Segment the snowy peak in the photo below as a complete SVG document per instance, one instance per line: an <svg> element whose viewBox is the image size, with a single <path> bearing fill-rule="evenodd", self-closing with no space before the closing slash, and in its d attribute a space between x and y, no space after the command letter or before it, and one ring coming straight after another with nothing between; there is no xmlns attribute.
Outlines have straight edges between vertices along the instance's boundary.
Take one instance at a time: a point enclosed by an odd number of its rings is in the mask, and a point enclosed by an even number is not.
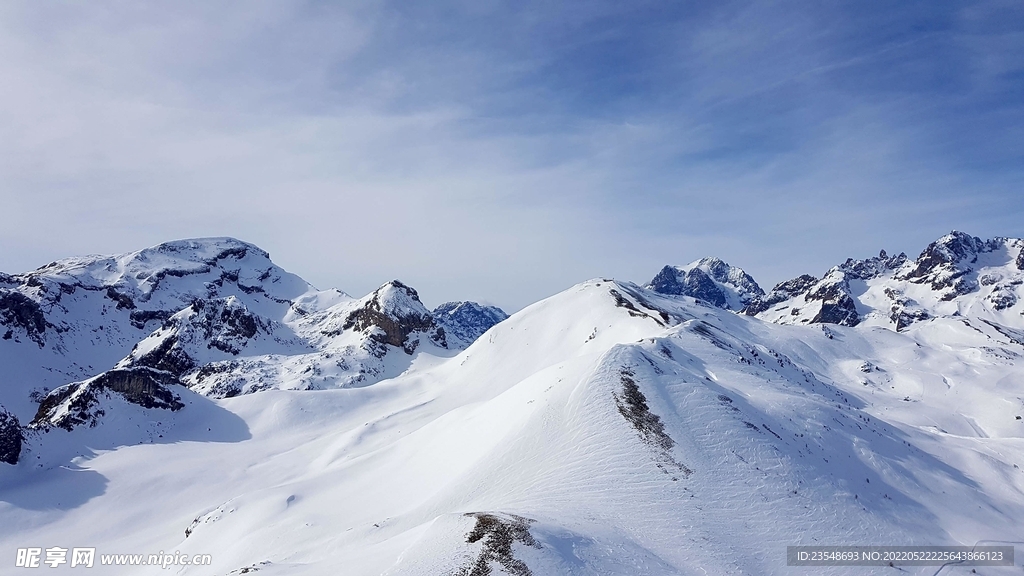
<svg viewBox="0 0 1024 576"><path fill-rule="evenodd" d="M752 299L744 311L747 315L757 316L779 323L825 323L855 327L861 320L851 281L864 282L892 274L893 270L903 266L907 259L904 253L890 258L883 249L878 256L862 260L847 259L844 263L830 269L821 280L809 275L803 275L775 286L768 294ZM784 314L766 314L770 309Z"/></svg>
<svg viewBox="0 0 1024 576"><path fill-rule="evenodd" d="M419 343L418 339L412 338L413 334L419 332L430 332L430 338L443 347L447 346L444 337L444 331L439 329L428 309L423 305L414 289L395 280L385 284L364 299L359 307L348 315L342 328L344 330L352 329L367 333L370 338L379 343L403 348L407 354L412 354Z"/></svg>
<svg viewBox="0 0 1024 576"><path fill-rule="evenodd" d="M908 259L905 253L890 257L885 250L881 250L878 256L862 260L857 260L850 258L843 264L837 267L848 279L861 280L869 280L889 274L905 265Z"/></svg>
<svg viewBox="0 0 1024 576"><path fill-rule="evenodd" d="M464 301L444 303L433 310L432 314L435 320L443 329L449 344L462 343L467 346L486 332L492 327L508 318L507 314L498 307L482 305L474 302Z"/></svg>
<svg viewBox="0 0 1024 576"><path fill-rule="evenodd" d="M28 273L0 276L0 332L6 340L25 338L43 348L49 337L94 328L89 320L84 327L74 313L74 308L88 308L93 316L113 314L117 321L107 321L115 331L149 331L196 300L229 296L244 297L250 305L283 312L294 299L313 290L308 283L274 265L266 252L253 245L230 238L206 238L170 242L123 255L77 257L56 261ZM129 322L119 322L124 316Z"/></svg>
<svg viewBox="0 0 1024 576"><path fill-rule="evenodd" d="M33 279L39 282L48 281L88 289L110 289L112 299L121 306L129 309L156 299L173 305L175 301L182 303L182 281L171 287L165 287L167 277L201 279L204 283L188 288L204 288L208 290L223 288L225 283L233 284L246 293L269 292L272 298L291 299L309 290L308 284L273 265L267 252L251 244L231 238L202 238L169 242L134 252L115 256L93 256L70 258L54 262L21 276L31 284Z"/></svg>
<svg viewBox="0 0 1024 576"><path fill-rule="evenodd" d="M35 420L40 426L69 426L96 421L106 409L96 408L99 397L119 397L116 402L163 408L175 406L169 399L152 400L154 393L180 384L208 396L227 397L274 388L319 389L370 385L407 369L420 345L426 342L439 349L461 349L471 344L491 315L503 319L503 312L479 308L475 321L468 312L477 304L466 303L466 311L446 324L455 334L448 343L444 329L422 303L414 289L398 281L388 282L363 299L354 299L337 290L318 291L300 278L274 265L265 250L232 238L206 238L175 241L120 255L76 257L60 260L24 274L0 274L0 363L12 384L0 388L0 404L23 421Z"/></svg>
<svg viewBox="0 0 1024 576"><path fill-rule="evenodd" d="M778 285L766 295L751 301L743 313L773 322L787 324L827 323L854 326L865 322L901 331L920 321L944 317L975 317L1006 326L1018 327L1023 324L1021 314L1003 314L1015 307L1021 299L1022 271L1024 240L1001 238L985 240L954 230L928 245L913 262L905 254L889 257L884 250L876 257L860 260L849 259L844 263L829 270L821 280L805 275Z"/></svg>
<svg viewBox="0 0 1024 576"><path fill-rule="evenodd" d="M978 261L978 255L993 252L1005 244L999 239L985 241L961 232L953 231L928 245L911 267L899 277L915 283L928 285L935 291L941 294L942 300L951 300L957 296L966 294L977 288L970 275Z"/></svg>
<svg viewBox="0 0 1024 576"><path fill-rule="evenodd" d="M440 574L587 574L649 576L702 573L784 574L783 546L854 542L968 546L1017 533L1024 510L1024 447L1021 303L997 310L990 299L998 285L1016 295L1024 281L1017 262L1022 242L1002 239L994 249L955 261L976 289L947 301L928 284L900 278L917 264L902 256L849 260L819 277L800 276L749 302L747 314L605 278L582 282L485 329L504 313L475 303L455 302L428 312L413 289L395 280L359 300L336 293L304 294L291 305L270 305L256 293L219 293L186 303L121 356L83 377L72 376L44 397L28 431L0 408L0 461L22 460L0 468L0 541L9 549L31 542L66 542L69 534L92 534L98 550L180 550L183 557L216 550L211 574L337 574L435 575ZM77 334L98 340L129 317L101 291L79 291L60 302L91 331ZM42 373L22 370L29 362L50 368L62 357L47 346L0 341L0 382L9 389ZM897 331L882 329L897 298L905 310L930 314ZM724 285L713 262L698 263L666 279L685 285L686 273ZM859 322L856 327L778 326L748 314L785 322ZM488 333L458 355L450 351L462 330ZM861 574L864 569L837 567L830 574ZM161 289L188 277L165 276ZM430 339L444 333L449 351Z"/></svg>
<svg viewBox="0 0 1024 576"><path fill-rule="evenodd" d="M717 307L735 311L743 310L754 298L765 295L763 291L753 279L741 269L730 265L717 258L707 257L691 263L686 266L665 266L646 287L662 294L690 296L707 302Z"/></svg>

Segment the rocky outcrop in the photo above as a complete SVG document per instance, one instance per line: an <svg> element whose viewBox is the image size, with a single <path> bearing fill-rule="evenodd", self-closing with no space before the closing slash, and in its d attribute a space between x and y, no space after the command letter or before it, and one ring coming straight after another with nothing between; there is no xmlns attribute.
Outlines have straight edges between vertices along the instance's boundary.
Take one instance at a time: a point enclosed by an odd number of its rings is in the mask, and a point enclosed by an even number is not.
<svg viewBox="0 0 1024 576"><path fill-rule="evenodd" d="M111 370L88 380L63 386L52 391L44 397L30 427L44 430L51 427L62 428L69 431L80 425L95 426L105 413L102 403L104 396L116 394L128 402L146 408L155 408L176 411L184 407L179 397L172 389L178 382L173 374L142 366Z"/></svg>
<svg viewBox="0 0 1024 576"><path fill-rule="evenodd" d="M928 319L932 316L925 310L914 300L906 296L901 292L895 289L886 287L884 293L891 301L890 312L889 317L897 332L901 331L908 327L915 322Z"/></svg>
<svg viewBox="0 0 1024 576"><path fill-rule="evenodd" d="M881 250L878 256L861 260L848 258L845 263L838 267L846 275L847 279L869 280L890 274L904 265L908 260L907 254L903 253L890 257L885 250Z"/></svg>
<svg viewBox="0 0 1024 576"><path fill-rule="evenodd" d="M860 317L857 311L856 304L850 290L849 279L842 270L833 270L821 281L811 288L804 297L805 302L822 302L819 311L811 318L810 323L817 323L836 324L846 326L856 326L860 321Z"/></svg>
<svg viewBox="0 0 1024 576"><path fill-rule="evenodd" d="M878 256L862 260L848 259L844 263L829 270L823 278L819 280L809 275L803 275L779 284L765 296L753 299L743 312L748 315L766 318L765 314L774 309L775 316L769 319L782 323L818 323L854 326L860 323L863 319L858 311L857 300L853 293L850 282L855 280L867 281L889 275L907 263L907 257L903 253L890 257L883 249Z"/></svg>
<svg viewBox="0 0 1024 576"><path fill-rule="evenodd" d="M977 283L969 275L980 254L993 251L1000 246L1000 242L996 240L985 241L961 232L953 231L928 245L912 265L898 277L914 283L929 285L931 289L941 293L942 300L951 300L955 297L969 293L977 289Z"/></svg>
<svg viewBox="0 0 1024 576"><path fill-rule="evenodd" d="M455 576L488 576L494 572L492 567L496 567L503 573L516 576L533 576L533 572L526 563L515 557L514 544L537 548L543 547L530 533L530 525L534 520L512 514L470 513L465 516L476 517L476 524L466 538L468 544L481 543L481 549L475 560L455 572Z"/></svg>
<svg viewBox="0 0 1024 576"><path fill-rule="evenodd" d="M8 340L18 335L23 335L42 347L45 341L44 336L47 326L46 319L42 309L38 303L17 291L0 289L0 330L3 334L3 338Z"/></svg>
<svg viewBox="0 0 1024 576"><path fill-rule="evenodd" d="M342 326L342 330L354 330L366 333L369 339L381 345L388 345L401 348L408 354L413 354L419 343L418 338L411 337L417 333L424 333L440 346L447 347L444 329L435 323L432 315L423 305L414 289L394 280L381 287L368 297L363 305L350 313ZM386 354L386 349L378 348L380 355Z"/></svg>
<svg viewBox="0 0 1024 576"><path fill-rule="evenodd" d="M434 309L431 313L436 323L444 330L449 347L457 343L466 346L473 342L493 326L508 318L507 314L498 307L482 305L474 302L461 301L445 303Z"/></svg>
<svg viewBox="0 0 1024 576"><path fill-rule="evenodd" d="M52 367L27 366L34 389L51 391L42 397L31 427L38 429L95 426L108 411L124 409L124 401L148 409L177 411L182 405L175 386L186 386L201 394L223 397L276 388L313 389L365 386L400 373L421 344L430 343L443 348L463 349L506 315L499 309L468 302L450 303L438 308L439 321L422 305L415 290L395 280L358 301L337 290L319 291L273 264L264 250L229 237L169 242L128 254L63 259L21 275L0 274L0 347L13 347L32 340L45 350Z"/></svg>
<svg viewBox="0 0 1024 576"><path fill-rule="evenodd" d="M93 340L91 335L97 328L97 317L85 318L74 313L78 308L103 317L102 328L111 338L135 341L195 301L243 295L250 301L277 305L284 310L294 299L312 288L299 278L280 269L271 262L267 253L255 246L232 238L206 238L170 242L123 255L77 257L56 261L27 273L3 276L0 282L0 336L10 340L25 337L43 347L49 338L57 337L54 346L74 346L74 339Z"/></svg>
<svg viewBox="0 0 1024 576"><path fill-rule="evenodd" d="M209 300L197 300L184 310L174 315L159 329L138 344L127 358L119 363L118 367L144 366L169 373L179 378L186 373L207 362L208 351L215 350L236 357L258 335L269 335L272 322L253 313L236 297L228 297Z"/></svg>
<svg viewBox="0 0 1024 576"><path fill-rule="evenodd" d="M16 416L12 414L0 406L0 462L13 465L18 463L23 443L23 434L21 426Z"/></svg>
<svg viewBox="0 0 1024 576"><path fill-rule="evenodd" d="M765 296L753 299L750 303L743 311L744 314L754 316L769 309L778 304L789 300L800 295L806 294L819 280L813 276L805 274L793 279L779 283Z"/></svg>
<svg viewBox="0 0 1024 576"><path fill-rule="evenodd" d="M1011 307L1017 304L1018 299L1013 285L997 285L986 299L995 310L1000 311Z"/></svg>

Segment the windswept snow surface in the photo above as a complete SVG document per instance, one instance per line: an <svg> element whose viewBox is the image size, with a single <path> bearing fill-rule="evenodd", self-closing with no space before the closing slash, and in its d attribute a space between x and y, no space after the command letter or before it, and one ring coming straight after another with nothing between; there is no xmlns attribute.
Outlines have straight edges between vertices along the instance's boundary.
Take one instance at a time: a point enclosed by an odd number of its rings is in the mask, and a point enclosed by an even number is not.
<svg viewBox="0 0 1024 576"><path fill-rule="evenodd" d="M1018 326L952 316L916 322L899 332L879 325L778 325L708 305L686 296L661 294L627 283L597 278L537 303L491 328L458 354L430 343L425 335L401 372L367 386L301 390L283 386L227 398L212 398L180 385L181 410L149 409L127 402L118 393L97 393L104 415L94 426L28 431L20 464L0 467L0 552L11 564L17 547L96 546L98 554L177 552L213 555L213 566L179 566L172 574L461 575L890 574L894 568L787 568L787 545L974 545L978 540L1024 541L1024 374L1017 365L1024 351ZM157 568L103 566L95 573L144 574ZM977 567L980 574L1020 574L1021 558L1013 568ZM342 301L347 310L365 309L371 298ZM904 574L935 574L938 567L904 567ZM945 567L941 574L970 574L970 567Z"/></svg>

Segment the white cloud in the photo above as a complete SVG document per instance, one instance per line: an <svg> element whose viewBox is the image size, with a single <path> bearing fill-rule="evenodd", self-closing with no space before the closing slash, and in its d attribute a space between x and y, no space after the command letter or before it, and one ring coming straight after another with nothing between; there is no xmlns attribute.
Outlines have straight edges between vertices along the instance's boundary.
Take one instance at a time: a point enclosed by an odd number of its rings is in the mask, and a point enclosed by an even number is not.
<svg viewBox="0 0 1024 576"><path fill-rule="evenodd" d="M1020 234L1020 205L996 211L963 201L965 190L985 199L1003 198L1021 171L974 177L942 163L932 127L907 115L928 100L913 95L857 94L829 82L855 59L820 49L830 33L808 34L819 22L748 8L670 30L590 29L616 19L612 4L590 15L534 8L511 16L494 4L421 19L387 4L207 3L151 5L94 2L61 6L11 2L0 8L0 140L1 270L20 271L72 253L126 251L173 238L230 234L263 245L284 266L323 287L333 285L358 295L395 276L415 285L429 304L456 298L483 299L514 309L583 279L604 274L644 281L663 264L715 254L746 268L767 284L882 248L915 250L948 228L977 225L976 234ZM663 43L621 64L584 53L611 41L627 46L640 38ZM574 72L588 82L565 87Z"/></svg>

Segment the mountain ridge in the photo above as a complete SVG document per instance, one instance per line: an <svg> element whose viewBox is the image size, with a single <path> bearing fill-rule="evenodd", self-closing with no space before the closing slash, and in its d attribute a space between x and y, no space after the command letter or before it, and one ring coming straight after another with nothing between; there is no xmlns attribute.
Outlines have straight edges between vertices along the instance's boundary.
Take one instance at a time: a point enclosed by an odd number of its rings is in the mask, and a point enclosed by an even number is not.
<svg viewBox="0 0 1024 576"><path fill-rule="evenodd" d="M942 316L961 314L960 309L943 304L950 301L964 307L984 307L986 320L1018 326L1017 316L998 314L1015 306L1024 296L1020 289L1024 277L1024 240L1002 237L985 240L955 230L931 243L913 260L903 253L890 257L883 249L877 256L859 260L851 258L831 268L820 278L806 274L781 282L766 293L742 270L723 263L716 258L704 258L684 267L667 266L646 286L660 293L693 297L716 306L780 324L830 324L853 326L866 322L902 330L916 322ZM706 262L717 262L734 276L750 280L733 283L732 289L745 295L744 299L727 301L721 288L729 282L721 272L716 280L702 273Z"/></svg>
<svg viewBox="0 0 1024 576"><path fill-rule="evenodd" d="M930 249L925 272L905 278L919 263L903 256L848 260L821 279L808 276L790 283L783 299L752 315L683 294L662 294L653 286L603 278L578 283L479 331L488 309L472 303L454 303L427 310L414 290L396 280L359 299L334 290L302 293L285 306L225 282L213 296L191 302L133 343L120 359L38 397L43 418L34 425L0 425L0 453L21 440L21 461L0 466L0 547L58 541L89 532L100 550L178 550L186 554L216 552L214 568L185 567L183 574L337 574L433 575L489 573L639 575L787 573L786 546L831 543L887 542L902 545L973 545L980 540L1016 539L1024 506L1024 368L1024 335L1017 303L998 309L991 296L999 285L1017 289L1016 240L993 244L953 240ZM828 286L847 288L859 321L854 324L810 322L833 299ZM32 362L53 351L49 331L43 348L24 335L19 343L0 341L0 351L18 349ZM907 299L901 312L927 310L928 316L900 327L893 321L887 289ZM125 332L140 332L102 291L91 291ZM760 317L796 303L803 312L776 323ZM827 574L886 573L893 568L827 567ZM167 276L159 289L170 289L179 277ZM459 309L471 320L452 326ZM460 329L476 337L462 347Z"/></svg>
<svg viewBox="0 0 1024 576"><path fill-rule="evenodd" d="M228 396L266 389L274 379L298 388L365 385L401 370L423 341L443 350L450 348L443 328L421 303L415 290L397 281L388 282L363 299L354 299L339 290L319 291L300 278L276 266L264 249L227 236L173 241L121 255L73 257L52 262L33 271L0 277L0 333L4 333L8 364L42 385L31 391L5 384L0 406L11 406L23 421L38 429L90 423L103 414L92 388L115 391L135 403L165 407L178 406L174 391L167 385L180 384L213 396ZM452 349L464 348L490 324L507 316L497 308L493 317L474 318L475 326L462 326L457 318L446 318L447 329L461 332L451 340ZM36 363L60 366L59 371L41 374ZM40 398L34 416L26 399L31 393ZM300 366L330 364L303 376ZM27 357L21 353L28 342L38 349ZM397 349L410 358L405 361L391 353ZM252 382L254 370L267 373ZM66 417L73 403L77 417Z"/></svg>

